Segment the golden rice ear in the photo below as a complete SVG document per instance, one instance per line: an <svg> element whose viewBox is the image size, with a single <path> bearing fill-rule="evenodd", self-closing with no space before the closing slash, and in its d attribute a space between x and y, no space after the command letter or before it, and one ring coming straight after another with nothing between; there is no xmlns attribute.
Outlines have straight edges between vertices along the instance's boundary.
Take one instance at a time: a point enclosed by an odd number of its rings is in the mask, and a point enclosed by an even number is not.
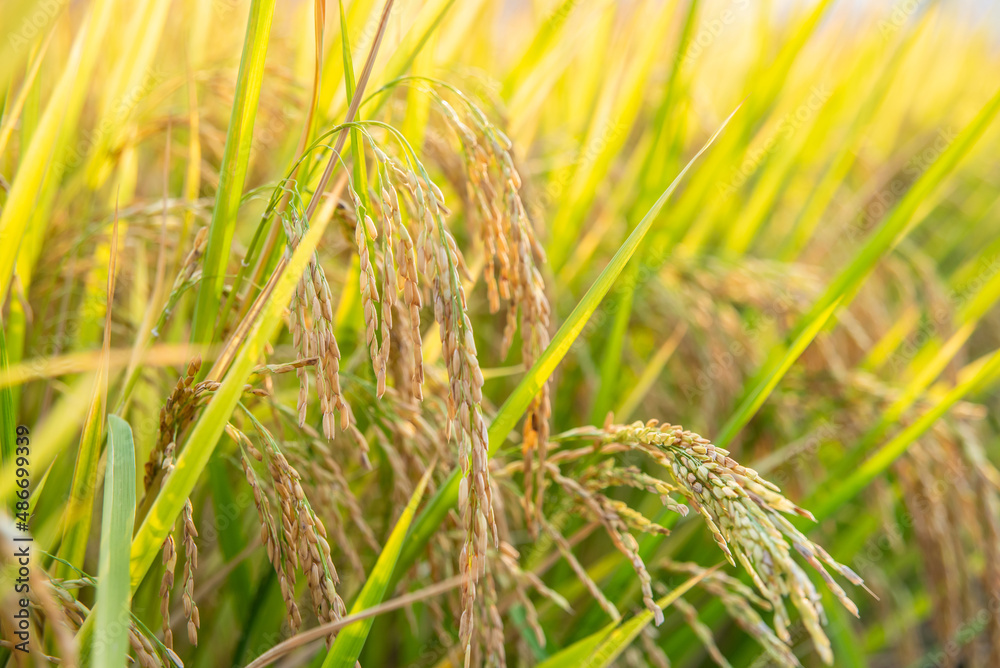
<svg viewBox="0 0 1000 668"><path fill-rule="evenodd" d="M158 653L151 640L147 637L146 633L140 630L134 622L130 625L129 632L129 643L132 649L135 653L136 659L143 668L160 668L164 665ZM164 639L165 651L170 658L176 658L176 654L172 650L171 646L167 644ZM180 664L179 657L176 662Z"/></svg>
<svg viewBox="0 0 1000 668"><path fill-rule="evenodd" d="M787 621L783 600L788 595L798 611L823 660L832 662L832 649L821 625L825 617L818 592L792 555L798 553L821 575L828 587L848 610L857 615L857 607L825 569L824 562L856 584L864 584L849 568L838 563L821 547L813 543L787 520L786 515L797 513L798 507L780 494L775 486L762 479L757 472L738 464L725 449L718 448L702 437L675 426L652 422L613 427L603 430L602 443L621 445L644 452L671 472L675 485L702 514L719 546L733 564L734 556L748 572L758 590L776 612L775 625L778 636L785 640Z"/></svg>
<svg viewBox="0 0 1000 668"><path fill-rule="evenodd" d="M170 594L173 587L176 564L176 550L173 535L167 537L162 548L162 560L164 568L159 593L161 604L160 610L162 621L163 640L165 647L173 648L173 636L171 628L170 599Z"/></svg>
<svg viewBox="0 0 1000 668"><path fill-rule="evenodd" d="M520 179L510 152L512 146L509 139L487 119L486 114L462 95L455 106L446 101L441 93L432 89L430 93L444 118L460 141L466 174L466 184L479 224L479 235L485 251L485 279L490 310L497 313L501 298L509 302L501 352L505 357L519 323L522 339L521 355L524 366L530 367L549 345L550 307L544 284L536 262L544 262L544 256L535 252L539 245L520 196ZM533 535L537 532L536 522L542 514L545 488L544 466L548 444L551 410L548 380L528 407L524 422L522 454L525 494L523 502L529 529Z"/></svg>
<svg viewBox="0 0 1000 668"><path fill-rule="evenodd" d="M183 604L187 625L188 640L192 645L197 646L198 642L198 630L200 626L200 614L194 596L194 576L198 561L198 549L195 539L199 535L193 519L193 509L189 498L182 513L182 531L185 556L185 566L183 584Z"/></svg>
<svg viewBox="0 0 1000 668"><path fill-rule="evenodd" d="M289 547L283 541L284 534L279 534L272 518L269 499L255 471L246 456L242 456L240 460L246 480L252 491L260 525L260 539L265 548L267 556L277 575L283 600L286 607L289 626L294 630L301 626L301 618L295 596L295 570L289 556Z"/></svg>
<svg viewBox="0 0 1000 668"><path fill-rule="evenodd" d="M290 307L289 327L295 348L304 361L295 367L299 385L297 408L299 427L306 425L309 398L307 360L315 360L317 393L319 398L323 432L329 441L335 437L338 412L343 431L350 420L350 408L342 393L339 374L341 354L336 340L332 292L317 254L314 253L295 290ZM293 252L305 231L302 219L296 213L280 215L287 241L287 253ZM367 461L367 452L362 450L361 458Z"/></svg>

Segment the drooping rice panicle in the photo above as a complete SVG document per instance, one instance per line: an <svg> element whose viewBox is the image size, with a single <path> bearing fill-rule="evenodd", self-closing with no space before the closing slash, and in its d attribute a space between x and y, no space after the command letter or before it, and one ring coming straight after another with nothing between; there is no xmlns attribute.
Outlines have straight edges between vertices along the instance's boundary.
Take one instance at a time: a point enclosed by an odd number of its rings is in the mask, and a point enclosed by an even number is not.
<svg viewBox="0 0 1000 668"><path fill-rule="evenodd" d="M549 345L550 307L539 265L545 263L545 254L537 240L520 195L521 180L511 155L512 143L477 106L456 91L462 115L431 85L427 89L461 144L466 172L466 198L477 212L485 254L485 278L491 312L498 313L501 298L509 302L503 339L501 345L501 356L505 357L520 323L522 343L522 363L529 368ZM524 500L529 526L532 530L541 509L545 484L544 465L551 413L549 385L546 381L531 404L524 419L522 451L525 482Z"/></svg>
<svg viewBox="0 0 1000 668"><path fill-rule="evenodd" d="M790 641L789 618L783 599L789 598L798 610L820 656L828 663L833 659L829 641L822 628L825 616L818 592L805 572L793 558L796 553L818 572L831 591L851 613L857 615L857 607L825 569L830 568L853 584L863 585L861 578L848 567L837 562L821 547L812 542L790 523L784 515L793 514L811 518L810 514L781 495L777 487L764 479L754 470L738 464L725 449L718 448L706 439L678 427L653 420L625 425L615 425L609 421L601 428L575 430L574 435L596 438L598 453L611 457L620 452L635 451L644 453L667 470L673 480L658 490L679 492L702 515L720 549L732 564L739 562L750 575L754 585L773 610L776 634L786 643ZM603 496L587 490L578 483L560 474L554 462L549 460L554 480L581 500L604 525L613 542L627 555L631 554L634 566L644 589L649 588L650 576L633 550L634 538L626 532L619 514L601 503ZM654 606L651 591L645 595L647 606ZM647 529L642 520L638 520L639 529ZM634 510L627 513L635 522ZM555 459L561 466L567 459Z"/></svg>
<svg viewBox="0 0 1000 668"><path fill-rule="evenodd" d="M322 416L323 431L328 439L333 439L336 430L338 414L341 431L347 430L352 415L341 389L339 372L341 355L334 332L333 297L323 269L315 253L296 288L290 308L291 313L290 326L294 345L302 358L316 358L316 379ZM287 241L288 254L294 251L306 230L303 222L296 212L281 216ZM295 369L300 385L298 400L299 425L305 424L309 396L307 370L304 365ZM367 458L367 453L362 451L363 460Z"/></svg>
<svg viewBox="0 0 1000 668"><path fill-rule="evenodd" d="M185 504L182 516L183 525L182 530L185 555L185 564L183 584L183 603L187 625L188 640L192 645L197 646L198 642L198 629L200 625L200 614L194 596L194 575L197 568L198 554L198 548L195 539L199 535L193 519L193 509L189 499Z"/></svg>

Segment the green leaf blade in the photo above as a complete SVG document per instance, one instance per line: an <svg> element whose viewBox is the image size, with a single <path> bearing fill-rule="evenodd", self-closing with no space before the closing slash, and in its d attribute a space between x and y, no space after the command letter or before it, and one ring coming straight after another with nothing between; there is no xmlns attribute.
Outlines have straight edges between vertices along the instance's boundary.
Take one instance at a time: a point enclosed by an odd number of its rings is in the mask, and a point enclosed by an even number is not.
<svg viewBox="0 0 1000 668"><path fill-rule="evenodd" d="M365 584L350 610L350 614L355 614L379 604L383 601L412 521L433 469L432 467L425 472L407 505L392 531L374 567L366 580ZM322 664L322 668L353 668L357 662L375 619L370 617L354 623L342 629Z"/></svg>
<svg viewBox="0 0 1000 668"><path fill-rule="evenodd" d="M114 415L108 415L108 430L107 465L104 482L104 498L98 576L95 636L92 648L92 665L104 667L123 667L127 665L131 591L129 586L128 559L135 513L136 470L132 432L127 422Z"/></svg>
<svg viewBox="0 0 1000 668"><path fill-rule="evenodd" d="M215 201L203 263L203 279L199 286L192 326L192 340L196 342L209 342L212 338L220 306L228 258L235 231L238 210L252 150L253 130L257 112L268 42L276 0L252 0L232 111L220 172L219 186Z"/></svg>
<svg viewBox="0 0 1000 668"><path fill-rule="evenodd" d="M501 407L488 430L490 456L496 452L524 414L531 402L551 376L583 331L587 323L639 247L663 207L693 165L721 134L739 109L738 106L679 173L638 224L559 329L548 346ZM456 507L458 499L459 477L456 469L439 489L427 507L417 519L400 561L402 565L400 570L404 571L411 565L451 508Z"/></svg>
<svg viewBox="0 0 1000 668"><path fill-rule="evenodd" d="M913 218L918 209L954 169L957 164L971 149L1000 111L1000 91L997 91L958 137L918 180L854 257L850 263L828 286L825 292L800 319L791 336L793 343L782 351L781 360L777 365L765 366L751 384L751 388L714 442L724 448L756 413L788 369L841 306L849 304L863 282L874 269L879 260L902 240L913 226Z"/></svg>
<svg viewBox="0 0 1000 668"><path fill-rule="evenodd" d="M628 621L620 624L612 622L604 628L564 649L537 666L537 668L576 668L582 666L589 668L608 668L653 619L653 613L648 610L644 610ZM675 589L657 601L656 605L663 610L716 569L708 569L684 582L681 586Z"/></svg>

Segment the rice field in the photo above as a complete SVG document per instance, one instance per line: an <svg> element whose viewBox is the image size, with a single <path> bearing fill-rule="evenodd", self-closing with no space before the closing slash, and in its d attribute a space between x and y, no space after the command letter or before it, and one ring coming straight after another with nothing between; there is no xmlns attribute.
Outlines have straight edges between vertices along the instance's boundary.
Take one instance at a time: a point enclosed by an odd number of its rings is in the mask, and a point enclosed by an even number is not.
<svg viewBox="0 0 1000 668"><path fill-rule="evenodd" d="M1000 13L986 3L949 1L527 0L7 0L0 16L0 666L191 667L729 666L1000 667L1000 166Z"/></svg>

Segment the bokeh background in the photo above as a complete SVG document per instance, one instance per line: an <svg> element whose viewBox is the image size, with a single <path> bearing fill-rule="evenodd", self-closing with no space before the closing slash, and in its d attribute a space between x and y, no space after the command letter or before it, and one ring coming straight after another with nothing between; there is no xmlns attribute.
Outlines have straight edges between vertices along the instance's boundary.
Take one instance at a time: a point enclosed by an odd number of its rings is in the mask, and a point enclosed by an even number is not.
<svg viewBox="0 0 1000 668"><path fill-rule="evenodd" d="M670 184L735 110L724 131L680 180L631 259L567 348L549 383L553 450L583 446L575 429L654 418L698 433L768 479L819 520L795 525L863 579L872 594L836 576L860 611L852 617L815 573L836 666L996 666L1000 664L1000 449L996 386L1000 371L1000 122L1000 8L985 1L805 2L754 0L590 1L400 0L391 10L368 86L360 117L395 126L425 162L452 210L449 225L470 267L466 294L483 376L483 411L489 423L526 374L521 324L510 353L501 355L507 320L492 313L482 275L484 251L458 136L424 88L464 97L509 138L524 209L547 261L539 266L554 336ZM380 2L279 2L266 33L259 98L240 153L247 172L233 183L224 172L249 18L260 4L241 0L6 0L0 8L0 280L6 357L1 385L13 419L33 429L34 527L42 567L83 620L92 603L100 553L106 438L87 426L113 412L128 421L134 438L137 500L143 511L143 463L163 445L163 405L196 352L213 361L269 278L282 249L258 265L260 222L273 213L275 187L310 194L326 161L308 163L295 186L283 181L303 147L344 119L348 106L343 37L357 74L379 32ZM347 434L322 442L317 397L309 395L307 429L294 424L299 387L290 374L274 374L264 397L231 419L261 447L250 414L266 423L300 472L319 519L326 524L345 602L354 601L425 468L437 460L428 494L441 490L456 461L445 427L448 383L438 341L424 348L427 380L423 404L374 396L351 203L346 195L333 211L317 253L331 292L344 387L372 468ZM521 512L521 428L495 452L496 496L521 570L542 578L539 588L499 584L500 641L511 665L539 665L610 622L596 589L628 619L644 610L637 573L593 518L552 491L547 519L569 540L566 546L534 535ZM224 436L190 492L201 558L194 594L200 608L201 644L188 642L180 588L174 593L175 656L189 666L245 665L290 634L281 584L269 562L236 441ZM760 638L774 638L772 614L753 600L744 568L725 565L729 600L703 581L617 655L617 665L781 665ZM634 531L657 597L683 585L694 571L724 560L697 513L680 519L644 489L618 489L608 496L672 533ZM419 604L376 618L360 665L458 665L459 594L451 592L438 605ZM231 243L221 258L220 309L196 317L199 229L212 226L223 195L233 198ZM394 581L402 594L455 573L464 529L454 513ZM158 553L131 601L135 617L161 642L162 560ZM815 641L794 609L784 644L807 666L821 664ZM77 501L82 460L90 529L74 537L65 520ZM293 362L293 337L282 322L262 363ZM280 665L320 665L325 651L314 643L285 656ZM627 452L620 462L644 474L666 475L654 462ZM58 655L63 645L50 623L40 651ZM595 461L583 458L571 472L584 481ZM422 321L433 343L433 313L426 300ZM13 467L4 462L4 495L13 489ZM394 86L403 75L441 83Z"/></svg>

